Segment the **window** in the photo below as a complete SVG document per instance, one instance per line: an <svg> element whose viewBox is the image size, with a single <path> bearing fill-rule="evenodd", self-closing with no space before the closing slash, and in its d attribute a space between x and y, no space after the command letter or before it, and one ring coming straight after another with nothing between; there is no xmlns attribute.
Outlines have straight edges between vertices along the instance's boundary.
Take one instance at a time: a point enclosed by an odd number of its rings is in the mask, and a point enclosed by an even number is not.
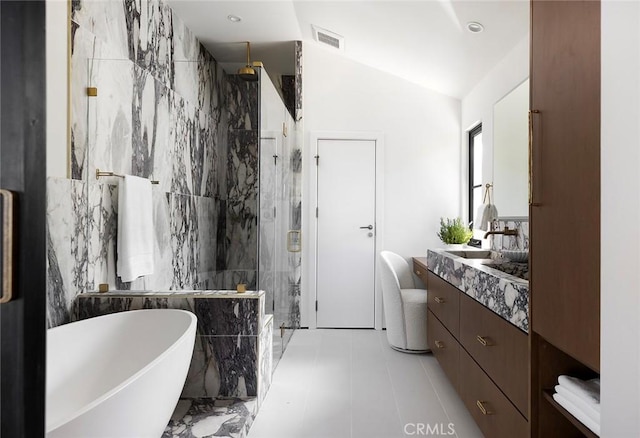
<svg viewBox="0 0 640 438"><path fill-rule="evenodd" d="M483 153L482 134L482 124L480 124L469 131L469 205L469 222L474 221L474 216L480 206L483 202L482 195L482 157ZM474 228L478 226L474 223Z"/></svg>

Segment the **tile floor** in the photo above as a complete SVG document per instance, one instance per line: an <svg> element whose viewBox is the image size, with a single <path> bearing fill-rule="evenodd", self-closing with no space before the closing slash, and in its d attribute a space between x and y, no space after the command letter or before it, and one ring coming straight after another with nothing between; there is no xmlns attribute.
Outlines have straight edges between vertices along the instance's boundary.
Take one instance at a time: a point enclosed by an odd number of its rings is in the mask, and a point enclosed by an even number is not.
<svg viewBox="0 0 640 438"><path fill-rule="evenodd" d="M296 330L274 374L272 385L249 431L248 438L389 438L413 436L456 436L460 438L474 438L482 435L433 356L429 354L417 355L396 352L389 347L386 340L386 332L370 330Z"/></svg>

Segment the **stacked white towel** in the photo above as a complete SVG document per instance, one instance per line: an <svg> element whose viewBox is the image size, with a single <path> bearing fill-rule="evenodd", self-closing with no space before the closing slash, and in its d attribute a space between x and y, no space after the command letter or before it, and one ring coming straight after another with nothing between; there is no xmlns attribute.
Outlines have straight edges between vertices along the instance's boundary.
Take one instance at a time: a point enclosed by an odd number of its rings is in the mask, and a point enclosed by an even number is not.
<svg viewBox="0 0 640 438"><path fill-rule="evenodd" d="M600 436L600 379L597 378L586 381L569 376L563 375L558 377L558 383L555 387L556 393L552 396L555 400L577 419L581 422L597 435Z"/></svg>
<svg viewBox="0 0 640 438"><path fill-rule="evenodd" d="M150 180L129 175L125 175L124 180L120 182L118 193L118 223L117 246L118 257L117 262L117 272L123 282L130 282L141 276L153 274L154 270L154 242L151 187Z"/></svg>

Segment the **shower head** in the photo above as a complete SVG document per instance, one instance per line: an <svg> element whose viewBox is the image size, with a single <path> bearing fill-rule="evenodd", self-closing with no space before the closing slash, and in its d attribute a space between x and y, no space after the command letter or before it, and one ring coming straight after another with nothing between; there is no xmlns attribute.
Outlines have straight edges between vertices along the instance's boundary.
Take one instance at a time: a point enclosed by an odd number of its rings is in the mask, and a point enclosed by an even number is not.
<svg viewBox="0 0 640 438"><path fill-rule="evenodd" d="M246 41L247 47L247 65L239 69L237 73L243 80L248 81L258 81L258 75L255 69L251 67L250 56L250 43Z"/></svg>

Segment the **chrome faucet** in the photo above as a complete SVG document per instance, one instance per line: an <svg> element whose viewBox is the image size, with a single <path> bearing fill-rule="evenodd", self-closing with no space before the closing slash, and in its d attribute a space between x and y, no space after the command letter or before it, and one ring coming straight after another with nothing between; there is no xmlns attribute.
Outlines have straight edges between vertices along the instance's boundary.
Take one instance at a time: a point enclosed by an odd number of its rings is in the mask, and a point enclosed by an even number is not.
<svg viewBox="0 0 640 438"><path fill-rule="evenodd" d="M509 229L508 226L505 226L503 231L493 231L493 230L485 232L484 239L485 239L490 235L494 235L501 234L507 236L515 236L519 235L517 229Z"/></svg>

